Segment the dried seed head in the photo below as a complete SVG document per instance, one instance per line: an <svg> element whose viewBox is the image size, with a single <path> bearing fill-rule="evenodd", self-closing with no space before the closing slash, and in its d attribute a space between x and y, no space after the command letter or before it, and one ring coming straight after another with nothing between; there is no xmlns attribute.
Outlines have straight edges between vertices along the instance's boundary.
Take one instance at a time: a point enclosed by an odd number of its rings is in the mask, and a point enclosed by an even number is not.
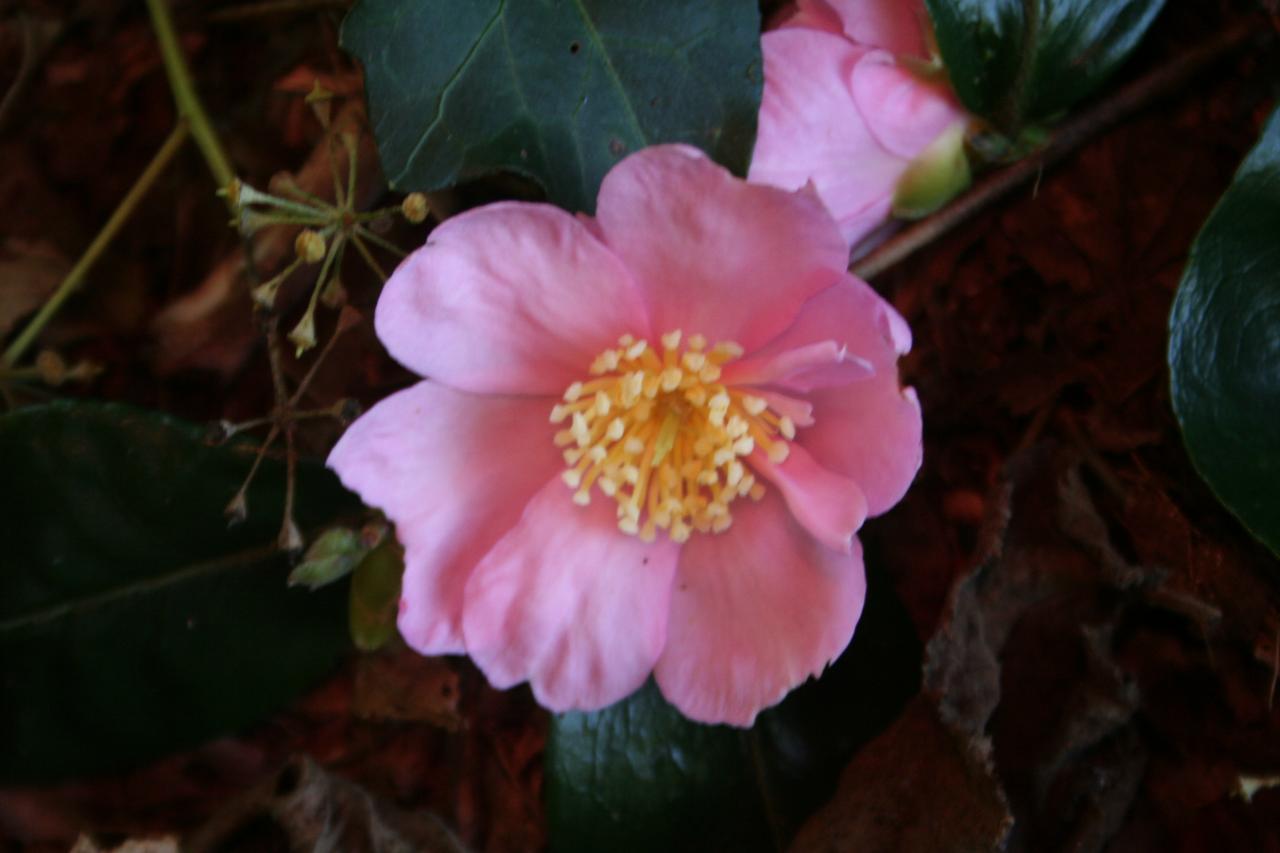
<svg viewBox="0 0 1280 853"><path fill-rule="evenodd" d="M429 212L429 208L425 194L418 192L413 192L405 197L401 206L402 212L408 221L415 224L423 222Z"/></svg>
<svg viewBox="0 0 1280 853"><path fill-rule="evenodd" d="M52 350L43 350L38 355L35 361L35 367L42 381L51 386L58 387L68 378L67 365L60 355Z"/></svg>
<svg viewBox="0 0 1280 853"><path fill-rule="evenodd" d="M324 258L327 250L326 242L323 236L312 229L304 229L297 236L295 240L295 252L304 262L312 264L317 263Z"/></svg>

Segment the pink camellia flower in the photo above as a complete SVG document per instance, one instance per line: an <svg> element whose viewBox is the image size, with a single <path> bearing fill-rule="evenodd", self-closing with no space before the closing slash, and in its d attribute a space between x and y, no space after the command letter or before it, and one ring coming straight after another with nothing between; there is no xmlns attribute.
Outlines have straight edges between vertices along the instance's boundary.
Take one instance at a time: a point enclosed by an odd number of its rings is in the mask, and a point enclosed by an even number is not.
<svg viewBox="0 0 1280 853"><path fill-rule="evenodd" d="M967 119L944 82L931 82L916 71L928 61L928 21L922 0L800 0L791 14L762 38L765 83L749 180L795 190L811 181L852 246L887 221L911 163L920 162L913 184L898 196L902 206L919 215L941 203L969 182L962 138Z"/></svg>
<svg viewBox="0 0 1280 853"><path fill-rule="evenodd" d="M596 218L575 217L546 204L496 203L447 220L391 276L377 305L375 328L394 358L427 379L380 402L346 432L328 459L345 484L394 521L406 558L399 627L407 643L423 654L468 653L499 689L528 680L538 701L552 710L601 708L629 695L653 673L666 698L692 719L744 725L845 649L860 615L866 586L856 533L866 516L883 512L900 499L921 462L921 417L915 394L900 388L895 361L911 344L906 323L875 292L845 271L846 247L833 220L811 193L747 184L687 146L659 146L628 156L603 179Z"/></svg>

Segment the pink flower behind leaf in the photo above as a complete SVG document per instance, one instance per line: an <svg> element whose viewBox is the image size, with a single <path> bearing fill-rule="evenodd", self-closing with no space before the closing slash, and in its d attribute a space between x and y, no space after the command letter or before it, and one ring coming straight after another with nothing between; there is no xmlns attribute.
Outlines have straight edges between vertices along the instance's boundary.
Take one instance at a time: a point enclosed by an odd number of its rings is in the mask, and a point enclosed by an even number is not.
<svg viewBox="0 0 1280 853"><path fill-rule="evenodd" d="M686 146L660 146L628 156L604 178L595 219L572 216L547 204L493 204L448 220L390 277L376 310L376 331L394 358L427 378L379 403L347 431L328 459L345 484L394 521L407 556L399 626L406 641L423 654L468 653L499 689L528 680L539 702L554 710L602 708L629 695L653 673L666 698L693 719L745 725L845 649L860 615L865 586L857 531L866 516L882 513L899 500L921 463L921 420L915 394L899 387L896 360L911 344L906 324L869 286L845 272L846 247L832 219L812 194L747 184Z"/></svg>
<svg viewBox="0 0 1280 853"><path fill-rule="evenodd" d="M922 0L801 0L779 26L762 37L766 78L749 180L796 190L810 181L836 219L846 240L853 246L885 222L893 210L895 196L912 164L933 158L942 161L925 180L934 206L966 183L969 175L960 148L967 117L943 82L931 82L913 71L929 60L926 34L928 21Z"/></svg>

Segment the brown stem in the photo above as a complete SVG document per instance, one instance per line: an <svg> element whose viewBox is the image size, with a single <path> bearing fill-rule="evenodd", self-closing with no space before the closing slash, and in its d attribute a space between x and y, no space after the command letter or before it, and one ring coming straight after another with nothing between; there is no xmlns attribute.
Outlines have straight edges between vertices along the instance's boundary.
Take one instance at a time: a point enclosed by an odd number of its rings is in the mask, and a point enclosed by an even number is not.
<svg viewBox="0 0 1280 853"><path fill-rule="evenodd" d="M1224 31L1206 43L1182 54L1165 65L1120 89L1113 95L1059 128L1041 150L1006 168L990 175L935 214L905 229L851 266L849 271L864 279L871 279L938 239L1073 152L1095 136L1156 101L1174 94L1205 69L1249 43L1272 36L1270 31L1256 19L1251 18Z"/></svg>

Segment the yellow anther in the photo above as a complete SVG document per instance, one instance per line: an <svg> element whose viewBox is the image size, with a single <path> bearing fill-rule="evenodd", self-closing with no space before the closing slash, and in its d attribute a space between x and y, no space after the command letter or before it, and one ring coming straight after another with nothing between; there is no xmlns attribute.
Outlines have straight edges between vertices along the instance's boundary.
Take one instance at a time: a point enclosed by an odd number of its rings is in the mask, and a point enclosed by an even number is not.
<svg viewBox="0 0 1280 853"><path fill-rule="evenodd" d="M681 363L688 370L696 374L706 366L706 357L704 353L692 351L688 351L682 356Z"/></svg>
<svg viewBox="0 0 1280 853"><path fill-rule="evenodd" d="M742 356L744 352L743 348L739 344L729 341L723 341L716 344L712 349L710 353L710 359L719 365L738 358Z"/></svg>
<svg viewBox="0 0 1280 853"><path fill-rule="evenodd" d="M661 350L629 334L618 338L618 348L605 350L589 365L592 380L572 383L550 413L550 422L567 426L553 434L568 467L562 474L576 504L586 505L594 487L616 503L619 530L652 542L662 530L675 542L686 542L695 530L703 533L724 531L732 524L731 501L749 495L758 499L763 490L746 461L758 446L776 465L786 458L796 427L792 420L771 409L766 398L745 389L728 388L721 380L721 367L743 353L740 345L725 341L708 350L706 338L673 330L660 336Z"/></svg>

